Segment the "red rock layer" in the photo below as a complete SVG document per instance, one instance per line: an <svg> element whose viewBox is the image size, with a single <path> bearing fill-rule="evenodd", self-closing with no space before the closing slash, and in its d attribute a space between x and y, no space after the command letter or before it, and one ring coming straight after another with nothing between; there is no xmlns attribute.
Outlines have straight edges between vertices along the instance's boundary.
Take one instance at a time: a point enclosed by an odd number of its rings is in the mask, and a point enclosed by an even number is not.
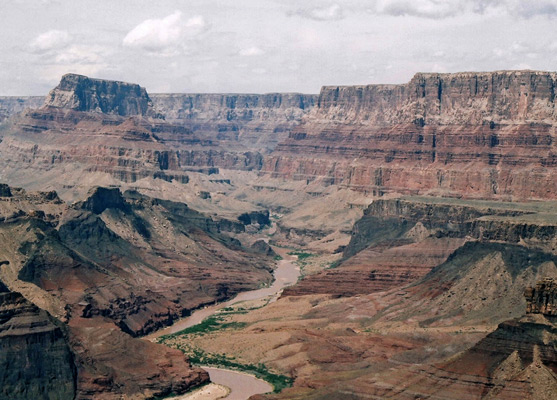
<svg viewBox="0 0 557 400"><path fill-rule="evenodd" d="M417 243L412 243L408 240L396 240L367 248L345 262L339 268L329 269L315 275L308 276L297 284L284 290L283 296L295 296L313 294L330 294L340 296L351 296L385 290L412 282L428 273L433 267L442 263L457 248L464 242L459 239L432 239Z"/></svg>
<svg viewBox="0 0 557 400"><path fill-rule="evenodd" d="M505 72L492 73L418 74L405 86L326 87L322 89L317 106L264 163L262 173L284 178L310 181L316 179L378 194L389 192L432 194L483 198L516 199L535 198L546 199L555 198L557 191L554 169L557 164L555 141L557 121L555 106L555 90L557 79L556 73L527 71Z"/></svg>

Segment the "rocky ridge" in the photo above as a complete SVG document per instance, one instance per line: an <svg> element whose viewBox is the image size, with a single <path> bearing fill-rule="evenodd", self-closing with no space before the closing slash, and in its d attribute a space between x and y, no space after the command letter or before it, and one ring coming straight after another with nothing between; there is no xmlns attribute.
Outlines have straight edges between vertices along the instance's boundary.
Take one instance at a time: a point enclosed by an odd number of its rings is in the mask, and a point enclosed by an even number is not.
<svg viewBox="0 0 557 400"><path fill-rule="evenodd" d="M488 248L490 243L524 246L524 251L542 251L553 255L556 242L557 224L551 205L486 201L472 201L452 199L440 199L429 197L404 197L396 199L377 199L365 210L362 218L355 223L350 242L344 250L343 258L338 266L308 277L295 286L284 291L284 295L297 295L325 293L347 296L384 290L411 283L424 276L433 268L443 263L469 241Z"/></svg>

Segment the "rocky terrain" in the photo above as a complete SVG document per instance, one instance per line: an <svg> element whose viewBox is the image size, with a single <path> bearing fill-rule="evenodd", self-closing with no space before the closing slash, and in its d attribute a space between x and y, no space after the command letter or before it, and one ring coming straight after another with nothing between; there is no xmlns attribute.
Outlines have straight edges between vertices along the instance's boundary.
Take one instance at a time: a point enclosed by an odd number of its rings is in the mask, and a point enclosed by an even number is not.
<svg viewBox="0 0 557 400"><path fill-rule="evenodd" d="M29 96L25 97L5 96L0 96L0 123L12 116L27 109L35 109L40 107L44 102L44 96Z"/></svg>
<svg viewBox="0 0 557 400"><path fill-rule="evenodd" d="M28 301L19 293L11 291L0 282L0 347L2 367L0 377L2 398L18 399L120 399L124 397L145 398L183 392L208 380L207 374L200 369L192 368L180 352L132 338L107 321L102 319L72 320L69 327Z"/></svg>
<svg viewBox="0 0 557 400"><path fill-rule="evenodd" d="M197 308L270 283L274 258L289 257L299 265L303 278L270 304L243 304L221 316L221 328L170 338L169 345L245 365L259 365L293 379L293 387L258 398L279 399L442 398L550 398L555 391L555 281L557 277L557 215L555 211L555 72L500 71L487 73L418 74L407 84L323 88L319 97L297 94L236 95L204 94L150 94L137 85L66 74L40 107L17 113L33 100L0 99L0 105L11 117L0 124L0 180L11 185L0 185L0 278L28 315L34 314L53 334L41 342L57 361L68 353L72 363L56 362L59 379L74 383L40 387L42 391L65 390L79 398L159 397L181 392L208 380L202 371L191 367L180 352L133 338L167 325ZM28 376L29 388L42 384L37 374ZM12 390L13 376L5 374L6 389ZM34 335L34 326L26 326L22 334Z"/></svg>
<svg viewBox="0 0 557 400"><path fill-rule="evenodd" d="M68 344L68 338L67 328L53 318L46 312L35 306L18 293L11 291L0 281L0 397L12 399L41 399L74 398L76 390L76 368L74 364L74 357Z"/></svg>
<svg viewBox="0 0 557 400"><path fill-rule="evenodd" d="M317 95L309 95L293 93L272 93L270 94L155 94L151 96L155 107L165 115L167 121L188 127L198 136L205 140L219 141L226 144L227 148L232 148L242 151L248 150L266 153L274 149L278 143L285 139L289 133L314 106L317 99Z"/></svg>
<svg viewBox="0 0 557 400"><path fill-rule="evenodd" d="M308 181L319 180L326 183L346 186L375 195L389 193L422 194L472 198L491 198L503 200L554 199L557 192L553 176L556 115L554 93L556 73L529 71L499 71L490 73L416 74L408 84L335 87L324 87L315 107L289 136L265 161L262 172L271 176Z"/></svg>
<svg viewBox="0 0 557 400"><path fill-rule="evenodd" d="M0 272L3 280L32 298L41 297L40 305L61 319L68 320L74 317L92 317L98 315L111 319L123 330L133 335L145 334L167 324L201 305L224 299L240 291L255 288L271 279L271 262L254 250L244 249L239 242L221 233L217 224L210 218L191 209L186 204L148 198L135 192L122 193L117 189L95 188L85 201L69 206L62 202L55 193L29 193L4 186L7 196L1 198L0 208L3 221L0 227L4 240L1 251L8 263Z"/></svg>

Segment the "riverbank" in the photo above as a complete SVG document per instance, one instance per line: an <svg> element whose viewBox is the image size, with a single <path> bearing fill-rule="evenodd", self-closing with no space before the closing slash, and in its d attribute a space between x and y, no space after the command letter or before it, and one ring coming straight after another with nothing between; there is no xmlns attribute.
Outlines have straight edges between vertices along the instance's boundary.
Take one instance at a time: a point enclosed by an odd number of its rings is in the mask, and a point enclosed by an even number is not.
<svg viewBox="0 0 557 400"><path fill-rule="evenodd" d="M193 364L200 365L213 365L209 367L202 367L209 372L212 382L230 389L228 396L220 397L229 400L244 400L255 394L278 391L291 384L291 378L273 373L262 364L244 364L223 354L208 354L184 344L181 339L185 339L189 335L202 335L217 330L239 328L234 324L225 323L227 316L234 314L243 314L255 309L259 309L275 301L280 295L285 287L295 284L300 274L300 268L295 262L297 257L288 253L287 249L278 248L274 250L283 258L277 264L274 274L274 283L269 287L241 293L229 301L194 311L191 316L177 321L174 325L146 336L144 339L155 341L180 349L188 356ZM212 394L198 399L213 399ZM178 342L168 343L172 339L178 339Z"/></svg>

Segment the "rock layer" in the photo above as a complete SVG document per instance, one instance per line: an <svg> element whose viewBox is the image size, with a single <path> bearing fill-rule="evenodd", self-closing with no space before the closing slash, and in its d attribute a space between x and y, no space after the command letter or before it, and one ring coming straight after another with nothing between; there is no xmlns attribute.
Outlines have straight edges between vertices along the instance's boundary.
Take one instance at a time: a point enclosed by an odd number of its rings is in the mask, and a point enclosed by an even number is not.
<svg viewBox="0 0 557 400"><path fill-rule="evenodd" d="M0 96L0 123L7 119L11 116L29 108L34 109L38 108L43 105L44 101L44 96L28 96L24 97L6 96Z"/></svg>
<svg viewBox="0 0 557 400"><path fill-rule="evenodd" d="M75 74L65 74L58 85L46 97L44 107L50 107L71 109L77 111L98 112L123 116L155 116L155 112L151 101L145 89L136 84L114 81L95 79Z"/></svg>
<svg viewBox="0 0 557 400"><path fill-rule="evenodd" d="M317 95L310 95L294 93L273 93L269 94L153 94L151 97L157 109L165 114L167 121L188 127L198 136L204 140L219 141L226 144L227 148L239 151L251 150L265 153L273 149L276 145L287 137L289 133L314 106L317 99Z"/></svg>
<svg viewBox="0 0 557 400"><path fill-rule="evenodd" d="M530 287L525 290L525 295L527 302L527 313L538 313L549 317L553 317L557 316L557 279L547 278L542 281L538 282L535 287Z"/></svg>
<svg viewBox="0 0 557 400"><path fill-rule="evenodd" d="M66 329L62 324L15 292L11 292L0 281L0 397L7 399L73 399L76 392L76 368L74 364L74 356L69 347Z"/></svg>
<svg viewBox="0 0 557 400"><path fill-rule="evenodd" d="M554 177L555 130L557 125L554 93L557 79L556 73L528 71L502 71L489 73L418 74L406 85L374 85L359 87L323 87L317 105L271 156L266 158L262 172L271 176L310 181L318 179L328 183L344 185L378 195L388 192L443 195L474 198L521 199L553 199L557 190Z"/></svg>

